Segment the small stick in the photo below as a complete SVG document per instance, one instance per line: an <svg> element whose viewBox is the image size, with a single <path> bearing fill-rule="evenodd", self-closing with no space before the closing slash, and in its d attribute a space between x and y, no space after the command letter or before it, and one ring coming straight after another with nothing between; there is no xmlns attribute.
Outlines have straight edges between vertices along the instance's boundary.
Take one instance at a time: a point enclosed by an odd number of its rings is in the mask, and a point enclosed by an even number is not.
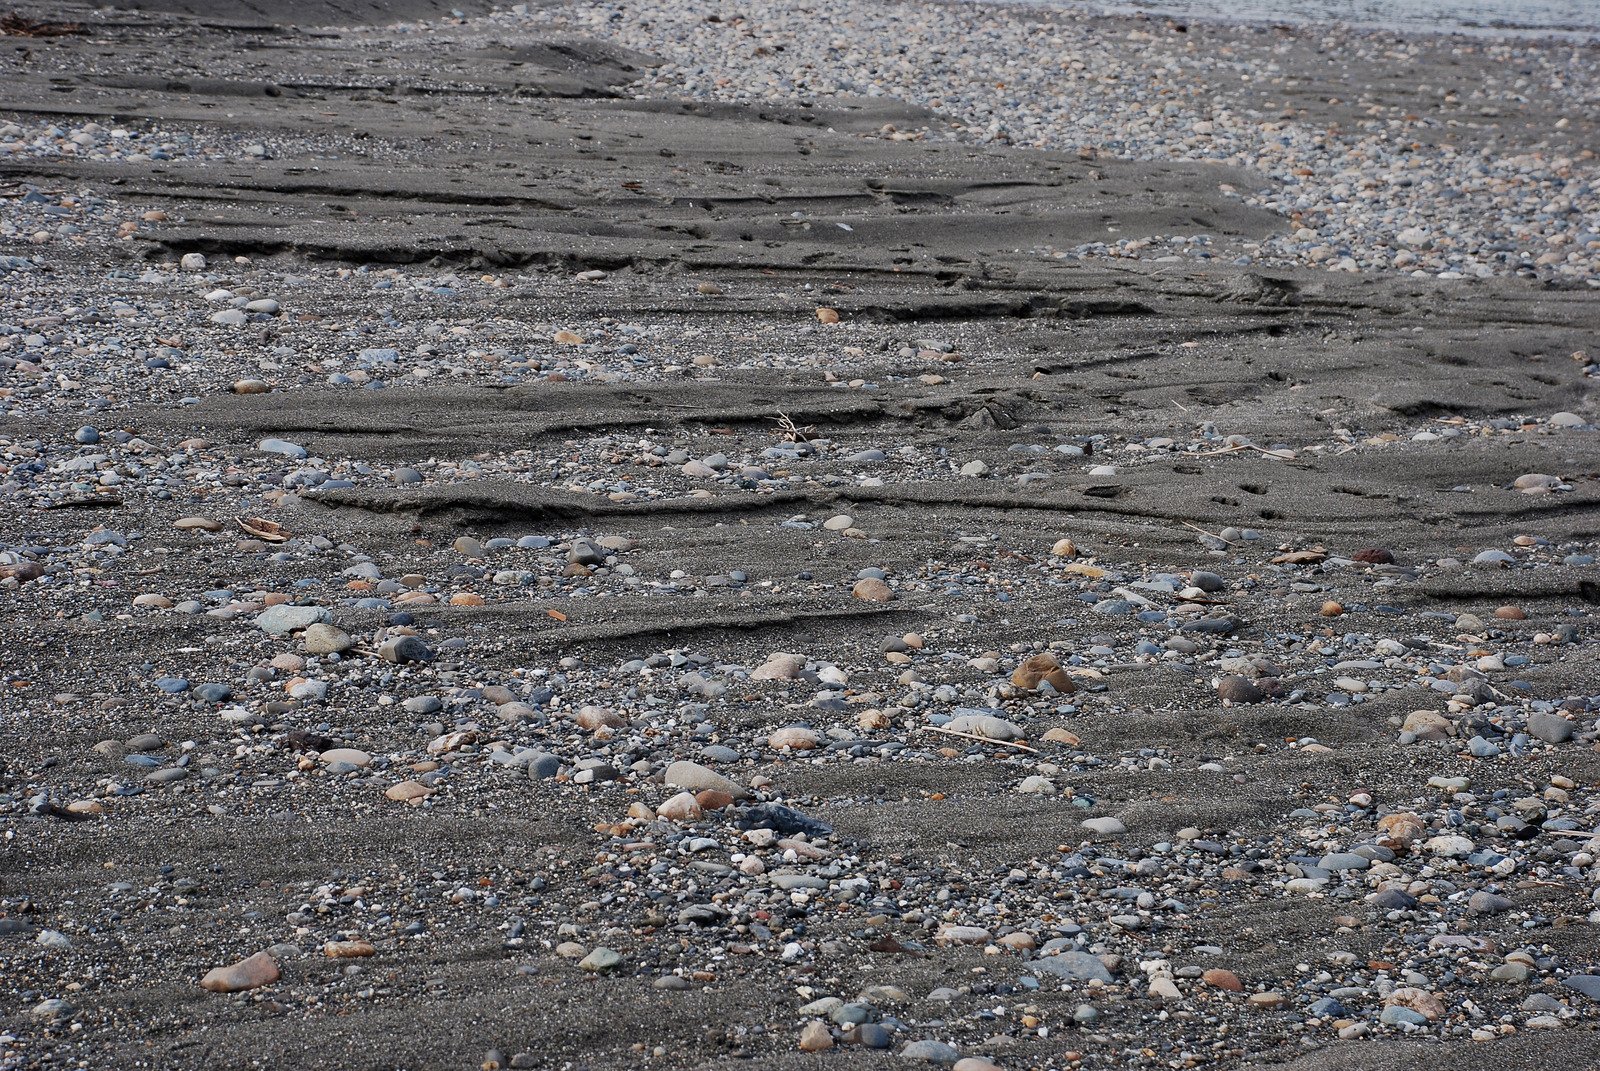
<svg viewBox="0 0 1600 1071"><path fill-rule="evenodd" d="M1187 521L1180 521L1179 523L1193 530L1217 539L1231 546L1236 546L1237 544L1231 541L1225 539L1219 535L1207 531Z"/></svg>
<svg viewBox="0 0 1600 1071"><path fill-rule="evenodd" d="M1035 754L1039 753L1037 749L1020 743L993 739L974 734L958 731L936 726L923 726L926 731L941 733L980 742L1010 747Z"/></svg>

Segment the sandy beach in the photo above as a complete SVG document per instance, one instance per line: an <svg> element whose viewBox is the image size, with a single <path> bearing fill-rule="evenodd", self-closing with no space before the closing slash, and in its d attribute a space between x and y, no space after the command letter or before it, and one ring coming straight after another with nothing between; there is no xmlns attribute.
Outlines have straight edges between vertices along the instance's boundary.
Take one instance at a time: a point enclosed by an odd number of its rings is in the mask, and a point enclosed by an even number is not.
<svg viewBox="0 0 1600 1071"><path fill-rule="evenodd" d="M146 0L120 8L23 0L0 23L0 1071L40 1068L1283 1068L1296 1070L1590 1068L1600 1023L1599 422L1600 116L1596 46L1567 38L1450 35L952 3L490 4L413 0Z"/></svg>

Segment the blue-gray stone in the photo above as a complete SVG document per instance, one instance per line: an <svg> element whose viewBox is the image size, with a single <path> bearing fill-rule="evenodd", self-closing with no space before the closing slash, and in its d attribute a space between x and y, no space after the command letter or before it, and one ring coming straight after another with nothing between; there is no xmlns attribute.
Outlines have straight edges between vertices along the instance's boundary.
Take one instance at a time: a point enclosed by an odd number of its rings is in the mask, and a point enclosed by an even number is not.
<svg viewBox="0 0 1600 1071"><path fill-rule="evenodd" d="M1027 965L1035 974L1048 973L1067 980L1078 981L1098 980L1105 983L1113 982L1112 974L1098 957L1076 950L1066 950L1057 954L1040 958Z"/></svg>
<svg viewBox="0 0 1600 1071"><path fill-rule="evenodd" d="M900 1056L905 1059L924 1061L951 1067L959 1058L959 1053L953 1046L934 1040L924 1040L909 1043L900 1051Z"/></svg>
<svg viewBox="0 0 1600 1071"><path fill-rule="evenodd" d="M1424 1015L1409 1008L1396 1005L1392 1005L1384 1008L1380 1016L1380 1022L1386 1025L1411 1025L1418 1026L1425 1025L1428 1020Z"/></svg>
<svg viewBox="0 0 1600 1071"><path fill-rule="evenodd" d="M256 627L272 635L281 636L317 623L325 623L331 620L331 616L325 608L314 606L301 606L284 603L269 607L256 617L254 623Z"/></svg>
<svg viewBox="0 0 1600 1071"><path fill-rule="evenodd" d="M265 438L258 443L257 449L263 452L281 455L297 460L306 459L310 455L303 446L277 438Z"/></svg>

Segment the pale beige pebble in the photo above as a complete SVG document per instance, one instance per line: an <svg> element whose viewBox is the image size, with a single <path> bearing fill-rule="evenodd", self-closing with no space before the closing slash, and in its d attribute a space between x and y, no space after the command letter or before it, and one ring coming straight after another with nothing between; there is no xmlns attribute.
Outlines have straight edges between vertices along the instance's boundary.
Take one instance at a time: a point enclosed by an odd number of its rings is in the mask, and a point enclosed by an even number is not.
<svg viewBox="0 0 1600 1071"><path fill-rule="evenodd" d="M1453 735L1453 722L1438 712L1430 710L1416 710L1407 715L1402 726L1403 731L1411 733L1422 739L1443 740Z"/></svg>
<svg viewBox="0 0 1600 1071"><path fill-rule="evenodd" d="M898 665L902 666L911 664L913 660L910 655L902 652L891 651L885 653L885 660L892 665Z"/></svg>
<svg viewBox="0 0 1600 1071"><path fill-rule="evenodd" d="M215 519L201 516L188 516L176 520L173 525L180 530L216 532L222 530L223 525Z"/></svg>
<svg viewBox="0 0 1600 1071"><path fill-rule="evenodd" d="M1283 993L1275 991L1251 994L1248 999L1250 1006L1263 1010L1274 1010L1285 1006L1288 1002L1287 998Z"/></svg>
<svg viewBox="0 0 1600 1071"><path fill-rule="evenodd" d="M1416 987L1401 987L1395 989L1385 1001L1385 1006L1397 1006L1407 1008L1420 1014L1430 1021L1436 1021L1445 1014L1445 1007L1439 998L1432 993Z"/></svg>
<svg viewBox="0 0 1600 1071"><path fill-rule="evenodd" d="M1076 557L1079 553L1077 546L1070 538L1063 538L1056 541L1051 547L1050 554L1056 557Z"/></svg>
<svg viewBox="0 0 1600 1071"><path fill-rule="evenodd" d="M583 945L576 942L567 941L557 944L554 950L555 954L562 958L576 960L584 958L587 954L587 948Z"/></svg>
<svg viewBox="0 0 1600 1071"><path fill-rule="evenodd" d="M798 1046L801 1051L809 1053L825 1051L834 1047L834 1040L827 1023L821 1020L811 1020L802 1027L799 1038Z"/></svg>
<svg viewBox="0 0 1600 1071"><path fill-rule="evenodd" d="M1514 488L1525 494L1539 494L1564 486L1560 478L1548 474L1530 473L1517 477L1513 484Z"/></svg>
<svg viewBox="0 0 1600 1071"><path fill-rule="evenodd" d="M1154 999L1165 1000L1177 1000L1182 999L1182 994L1174 981L1167 977L1159 977L1152 979L1148 989L1148 995Z"/></svg>
<svg viewBox="0 0 1600 1071"><path fill-rule="evenodd" d="M828 518L824 523L824 528L829 531L842 531L853 527L854 523L854 518L844 514L839 514Z"/></svg>
<svg viewBox="0 0 1600 1071"><path fill-rule="evenodd" d="M856 722L859 728L865 730L879 730L889 728L892 722L889 716L880 709L873 708L861 712L857 717Z"/></svg>
<svg viewBox="0 0 1600 1071"><path fill-rule="evenodd" d="M946 924L940 927L935 936L935 942L942 945L963 944L987 944L991 939L990 931L982 927Z"/></svg>
<svg viewBox="0 0 1600 1071"><path fill-rule="evenodd" d="M738 799L750 799L751 792L728 778L700 764L686 760L679 760L670 764L663 774L663 782L670 787L680 788L695 792L706 790L725 792ZM753 778L752 787L760 787Z"/></svg>
<svg viewBox="0 0 1600 1071"><path fill-rule="evenodd" d="M723 293L722 287L714 282L702 282L696 285L696 292L703 296L717 296Z"/></svg>
<svg viewBox="0 0 1600 1071"><path fill-rule="evenodd" d="M355 642L347 633L335 626L325 623L313 623L300 634L300 645L302 650L311 654L343 653L353 647Z"/></svg>
<svg viewBox="0 0 1600 1071"><path fill-rule="evenodd" d="M347 747L336 747L320 753L317 757L317 761L324 765L343 762L359 767L365 767L371 764L372 756L368 753L359 749Z"/></svg>
<svg viewBox="0 0 1600 1071"><path fill-rule="evenodd" d="M769 680L792 679L798 676L806 661L803 656L791 654L775 653L769 657L767 661L751 673L751 680Z"/></svg>
<svg viewBox="0 0 1600 1071"><path fill-rule="evenodd" d="M376 950L372 944L365 940L346 940L342 941L327 941L323 947L323 952L326 957L342 959L355 958L364 958L373 956Z"/></svg>
<svg viewBox="0 0 1600 1071"><path fill-rule="evenodd" d="M997 939L996 943L1004 947L1020 951L1028 951L1036 948L1036 941L1032 935L1023 931L1015 931L1008 934L1003 935Z"/></svg>
<svg viewBox="0 0 1600 1071"><path fill-rule="evenodd" d="M1062 744L1069 747L1078 747L1081 743L1081 739L1074 734L1064 729L1057 727L1046 731L1043 735L1042 739L1049 742Z"/></svg>
<svg viewBox="0 0 1600 1071"><path fill-rule="evenodd" d="M92 799L81 799L69 803L66 808L69 813L88 816L105 814L107 809L101 801Z"/></svg>
<svg viewBox="0 0 1600 1071"><path fill-rule="evenodd" d="M581 345L584 341L583 337L577 333L569 330L558 330L552 337L554 342L564 345Z"/></svg>
<svg viewBox="0 0 1600 1071"><path fill-rule="evenodd" d="M288 672L297 672L305 667L305 658L291 652L283 652L273 657L269 663L272 668Z"/></svg>
<svg viewBox="0 0 1600 1071"><path fill-rule="evenodd" d="M455 751L466 745L476 743L479 738L478 734L474 729L458 730L443 734L431 740L427 746L428 754L439 755Z"/></svg>
<svg viewBox="0 0 1600 1071"><path fill-rule="evenodd" d="M902 641L910 648L914 650L923 650L926 642L920 634L908 632L902 636Z"/></svg>
<svg viewBox="0 0 1600 1071"><path fill-rule="evenodd" d="M627 720L615 712L598 706L585 705L574 715L574 720L579 727L589 731L594 731L604 728L621 728L627 724Z"/></svg>
<svg viewBox="0 0 1600 1071"><path fill-rule="evenodd" d="M392 801L407 803L427 797L431 791L426 785L414 780L406 780L389 787L385 792L385 796Z"/></svg>
<svg viewBox="0 0 1600 1071"><path fill-rule="evenodd" d="M825 859L830 857L832 853L814 844L795 838L782 838L777 843L777 847L784 851L793 851L797 857L809 859Z"/></svg>
<svg viewBox="0 0 1600 1071"><path fill-rule="evenodd" d="M630 818L646 821L653 820L656 816L656 811L648 805L640 801L632 801L627 809L626 814Z"/></svg>
<svg viewBox="0 0 1600 1071"><path fill-rule="evenodd" d="M859 600L880 603L886 603L894 598L893 591L885 581L869 577L856 582L852 589L852 596Z"/></svg>
<svg viewBox="0 0 1600 1071"><path fill-rule="evenodd" d="M656 808L656 812L660 817L679 822L694 821L703 817L703 811L694 794L688 791L682 791L666 800Z"/></svg>
<svg viewBox="0 0 1600 1071"><path fill-rule="evenodd" d="M1002 1071L1001 1065L989 1059L982 1057L969 1056L958 1060L952 1067L951 1071Z"/></svg>
<svg viewBox="0 0 1600 1071"><path fill-rule="evenodd" d="M202 988L212 992L227 993L256 989L276 981L282 976L277 962L268 952L262 951L229 966L214 968L205 975L199 984Z"/></svg>
<svg viewBox="0 0 1600 1071"><path fill-rule="evenodd" d="M249 378L236 381L231 385L233 393L244 395L263 394L271 391L271 385L260 379Z"/></svg>
<svg viewBox="0 0 1600 1071"><path fill-rule="evenodd" d="M811 729L798 726L791 726L775 730L768 738L769 746L775 749L811 750L820 746L822 739L820 735Z"/></svg>
<svg viewBox="0 0 1600 1071"><path fill-rule="evenodd" d="M139 607L170 608L174 605L171 599L158 593L147 593L136 596L133 600L133 605Z"/></svg>
<svg viewBox="0 0 1600 1071"><path fill-rule="evenodd" d="M838 324L840 321L840 315L837 310L829 307L820 307L816 309L816 316L819 322L826 325Z"/></svg>

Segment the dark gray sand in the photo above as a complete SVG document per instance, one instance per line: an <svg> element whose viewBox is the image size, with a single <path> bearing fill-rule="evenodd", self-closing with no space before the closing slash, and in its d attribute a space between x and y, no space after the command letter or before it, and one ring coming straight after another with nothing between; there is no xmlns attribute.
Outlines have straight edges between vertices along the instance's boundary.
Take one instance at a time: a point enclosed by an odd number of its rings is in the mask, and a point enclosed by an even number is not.
<svg viewBox="0 0 1600 1071"><path fill-rule="evenodd" d="M888 97L747 105L631 92L652 57L582 34L449 3L148 1L134 11L24 2L24 19L83 20L89 33L0 39L0 213L0 688L0 1068L910 1067L1010 1068L1579 1069L1600 1066L1596 868L1600 447L1594 425L1600 297L1579 281L1509 277L1465 280L1229 265L1227 252L1288 231L1284 216L1225 194L1261 181L1237 168L892 136L944 120ZM1206 232L1215 259L1053 258L1114 228L1120 239ZM675 799L674 760L711 766L757 800ZM231 995L200 988L207 972L265 951L280 976ZM1012 671L1047 651L1074 683L1034 689ZM273 634L285 598L338 627ZM1512 115L1499 136L1532 144L1542 131ZM428 18L429 27L329 28Z"/></svg>

